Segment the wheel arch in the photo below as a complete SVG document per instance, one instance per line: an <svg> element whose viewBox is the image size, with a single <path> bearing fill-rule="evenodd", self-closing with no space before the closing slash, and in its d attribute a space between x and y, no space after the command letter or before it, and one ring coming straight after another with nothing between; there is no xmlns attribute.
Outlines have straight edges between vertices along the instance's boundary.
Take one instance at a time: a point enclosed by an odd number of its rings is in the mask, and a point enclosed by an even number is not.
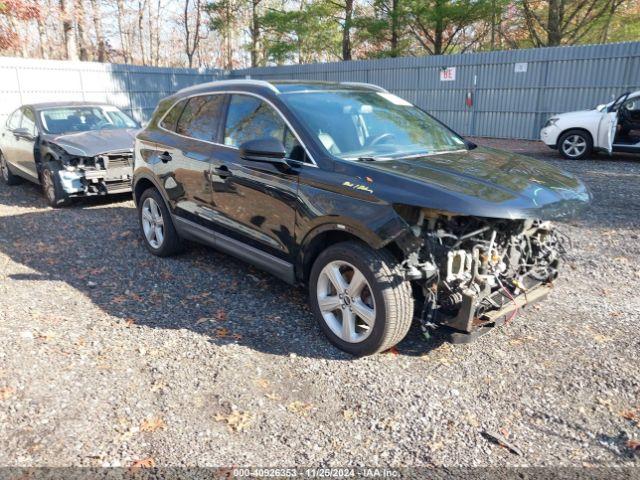
<svg viewBox="0 0 640 480"><path fill-rule="evenodd" d="M570 127L561 131L557 138L556 143L556 148L560 149L560 142L564 135L568 133L573 131L586 133L591 139L592 146L595 146L594 141L594 136L592 132L588 128L582 127Z"/></svg>
<svg viewBox="0 0 640 480"><path fill-rule="evenodd" d="M388 248L396 257L398 252L394 250L395 242L383 242L374 232L365 229L334 222L321 224L307 233L301 243L295 266L296 275L296 279L305 285L308 281L311 269L315 260L322 251L332 245L346 241L358 241L376 250L383 248Z"/></svg>

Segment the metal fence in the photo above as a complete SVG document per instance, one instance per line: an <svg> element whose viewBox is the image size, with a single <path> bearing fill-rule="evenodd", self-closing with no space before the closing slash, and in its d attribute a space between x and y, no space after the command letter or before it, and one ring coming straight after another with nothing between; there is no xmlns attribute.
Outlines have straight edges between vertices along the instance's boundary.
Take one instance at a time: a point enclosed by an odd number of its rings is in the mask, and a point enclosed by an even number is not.
<svg viewBox="0 0 640 480"><path fill-rule="evenodd" d="M153 111L160 99L182 88L217 78L221 72L217 70L204 70L144 67L129 65L125 65L12 58L0 58L0 122L4 123L8 114L22 104L52 101L85 101L107 102L117 106L138 120L146 120Z"/></svg>
<svg viewBox="0 0 640 480"><path fill-rule="evenodd" d="M58 100L83 100L108 102L116 105L139 120L147 119L161 98L187 86L224 77L242 78L289 79L368 82L380 85L416 104L461 133L468 135L530 139L538 138L539 128L548 116L554 113L593 107L626 90L640 90L640 42L590 46L564 47L440 56L416 57L257 68L238 70L226 75L221 70L204 70L161 68L81 62L50 61L30 59L0 58L0 123L16 107L25 103ZM471 105L466 104L470 95Z"/></svg>
<svg viewBox="0 0 640 480"><path fill-rule="evenodd" d="M233 78L248 76L261 79L292 79L367 82L380 85L424 109L462 134L469 135L526 139L537 139L541 125L553 113L590 108L600 103L605 103L626 90L640 90L640 42L601 45L520 50L455 55L386 59L244 69L232 72ZM471 98L471 105L466 105L469 94Z"/></svg>

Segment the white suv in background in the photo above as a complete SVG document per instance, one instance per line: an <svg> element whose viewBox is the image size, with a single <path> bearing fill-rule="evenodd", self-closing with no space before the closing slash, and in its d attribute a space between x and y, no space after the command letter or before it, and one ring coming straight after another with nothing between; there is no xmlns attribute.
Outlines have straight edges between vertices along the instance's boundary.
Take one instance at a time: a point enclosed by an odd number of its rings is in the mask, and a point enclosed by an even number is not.
<svg viewBox="0 0 640 480"><path fill-rule="evenodd" d="M554 149L558 149L565 158L572 159L584 159L594 151L640 153L640 91L624 93L611 103L599 105L593 110L577 111L554 115L548 119L541 131L541 139L545 144Z"/></svg>

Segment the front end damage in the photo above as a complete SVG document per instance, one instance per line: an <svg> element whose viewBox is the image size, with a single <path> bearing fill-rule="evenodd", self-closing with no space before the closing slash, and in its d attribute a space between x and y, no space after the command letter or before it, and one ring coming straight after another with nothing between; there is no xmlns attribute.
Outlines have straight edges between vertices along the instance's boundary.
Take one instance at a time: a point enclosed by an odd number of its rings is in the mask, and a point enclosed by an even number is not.
<svg viewBox="0 0 640 480"><path fill-rule="evenodd" d="M466 343L495 327L512 320L523 307L544 298L551 289L565 251L563 236L548 222L532 219L492 219L448 214L427 209L410 209L399 213L411 224L411 232L397 242L407 255L404 264L406 276L418 287L416 297L422 301L416 311L423 331L427 336L435 328L446 327L453 343Z"/></svg>
<svg viewBox="0 0 640 480"><path fill-rule="evenodd" d="M101 154L91 157L59 155L58 160L59 166L58 173L61 187L69 197L115 194L131 191L131 187L133 168L133 157L131 151L120 151Z"/></svg>

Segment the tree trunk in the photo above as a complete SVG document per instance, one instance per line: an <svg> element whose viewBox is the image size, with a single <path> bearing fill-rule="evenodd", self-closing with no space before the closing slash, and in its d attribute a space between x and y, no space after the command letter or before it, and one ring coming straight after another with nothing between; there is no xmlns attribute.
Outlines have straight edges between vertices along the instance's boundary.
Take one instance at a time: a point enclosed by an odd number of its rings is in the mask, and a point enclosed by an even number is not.
<svg viewBox="0 0 640 480"><path fill-rule="evenodd" d="M563 0L549 0L548 18L547 27L547 46L557 46L561 44L562 36L561 26L563 10Z"/></svg>
<svg viewBox="0 0 640 480"><path fill-rule="evenodd" d="M79 57L81 61L88 61L88 55L87 40L85 30L85 24L86 20L83 0L75 0L75 16L77 28L76 43L77 41L77 49L79 52Z"/></svg>
<svg viewBox="0 0 640 480"><path fill-rule="evenodd" d="M259 64L259 52L260 32L260 28L258 14L258 6L261 0L252 0L252 15L250 32L251 34L251 66L256 68Z"/></svg>
<svg viewBox="0 0 640 480"><path fill-rule="evenodd" d="M400 0L392 0L391 23L391 57L397 57L399 53L398 50L399 37L398 33L399 25L399 4Z"/></svg>
<svg viewBox="0 0 640 480"><path fill-rule="evenodd" d="M97 61L102 63L106 61L106 53L104 33L103 31L101 19L101 12L99 0L91 0L93 22L96 35Z"/></svg>
<svg viewBox="0 0 640 480"><path fill-rule="evenodd" d="M139 43L141 54L141 59L142 65L146 65L146 58L144 40L144 13L146 6L147 0L142 1L138 0L138 31Z"/></svg>
<svg viewBox="0 0 640 480"><path fill-rule="evenodd" d="M49 44L47 36L47 32L44 24L41 17L38 17L37 22L38 31L39 37L39 46L41 58L45 59L49 59L48 50L48 46Z"/></svg>
<svg viewBox="0 0 640 480"><path fill-rule="evenodd" d="M342 35L342 59L345 61L352 59L351 44L351 40L350 31L353 18L353 12L354 0L345 0L345 17L343 30Z"/></svg>
<svg viewBox="0 0 640 480"><path fill-rule="evenodd" d="M118 20L118 30L119 30L121 46L124 64L130 63L129 49L125 30L124 32L123 21L125 13L124 10L124 0L117 0Z"/></svg>
<svg viewBox="0 0 640 480"><path fill-rule="evenodd" d="M62 25L65 47L65 55L66 59L76 61L78 60L78 56L76 48L75 32L74 30L70 12L68 12L66 0L59 0L59 5L61 13Z"/></svg>

